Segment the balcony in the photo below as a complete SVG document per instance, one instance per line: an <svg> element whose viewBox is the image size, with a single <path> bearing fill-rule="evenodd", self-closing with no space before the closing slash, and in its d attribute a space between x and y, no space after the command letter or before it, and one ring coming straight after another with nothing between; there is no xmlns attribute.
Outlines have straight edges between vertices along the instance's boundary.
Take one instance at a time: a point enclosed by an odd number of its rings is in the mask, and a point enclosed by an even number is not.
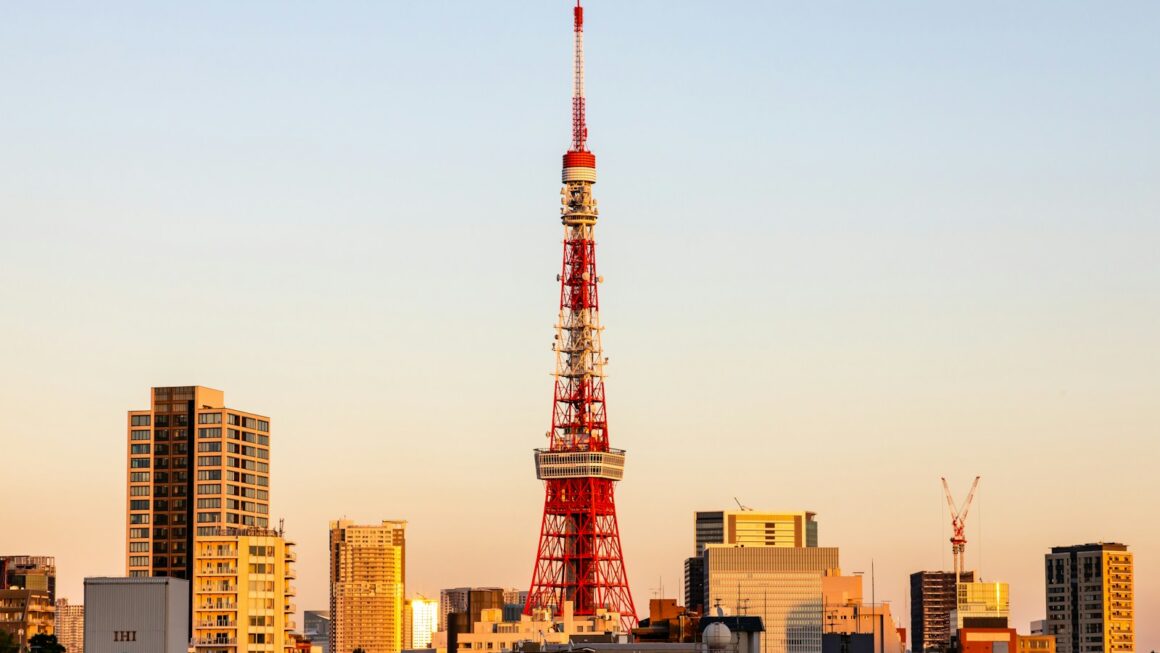
<svg viewBox="0 0 1160 653"><path fill-rule="evenodd" d="M568 451L551 451L547 449L536 449L535 454L537 477L541 480L568 478L600 478L619 481L623 478L625 459L624 450L611 449L605 452L589 451L572 452Z"/></svg>
<svg viewBox="0 0 1160 653"><path fill-rule="evenodd" d="M232 629L236 628L236 621L232 620L224 622L210 619L212 620L207 620L195 621L193 625L197 628L210 629Z"/></svg>
<svg viewBox="0 0 1160 653"><path fill-rule="evenodd" d="M206 637L202 638L194 638L192 641L195 646L236 646L237 642L236 638L225 638Z"/></svg>
<svg viewBox="0 0 1160 653"><path fill-rule="evenodd" d="M213 611L237 611L237 606L236 602L230 601L215 601L213 602L207 602L195 606L194 610Z"/></svg>
<svg viewBox="0 0 1160 653"><path fill-rule="evenodd" d="M196 590L199 593L236 593L238 587L234 584L226 583L211 583L213 584L202 585L198 586Z"/></svg>
<svg viewBox="0 0 1160 653"><path fill-rule="evenodd" d="M198 574L202 576L215 576L220 575L233 576L237 575L237 567L207 567L198 571Z"/></svg>

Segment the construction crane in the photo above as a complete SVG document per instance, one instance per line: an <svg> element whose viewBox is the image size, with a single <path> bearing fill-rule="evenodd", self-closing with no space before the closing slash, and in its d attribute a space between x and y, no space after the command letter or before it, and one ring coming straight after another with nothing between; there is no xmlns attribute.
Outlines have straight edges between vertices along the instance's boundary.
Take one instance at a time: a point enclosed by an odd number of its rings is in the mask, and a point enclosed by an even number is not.
<svg viewBox="0 0 1160 653"><path fill-rule="evenodd" d="M944 491L952 519L952 535L950 539L954 560L954 568L957 588L963 569L964 554L967 541L965 534L965 525L967 517L980 477L976 476L965 500L961 506L956 507L950 488L945 477L941 478Z"/></svg>

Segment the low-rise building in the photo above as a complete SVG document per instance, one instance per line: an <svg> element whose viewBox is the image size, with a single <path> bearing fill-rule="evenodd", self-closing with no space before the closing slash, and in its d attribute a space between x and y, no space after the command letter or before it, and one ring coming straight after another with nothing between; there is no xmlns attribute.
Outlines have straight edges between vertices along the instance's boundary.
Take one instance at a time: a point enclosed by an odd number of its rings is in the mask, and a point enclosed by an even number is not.
<svg viewBox="0 0 1160 653"><path fill-rule="evenodd" d="M434 633L432 647L439 653L466 653L470 651L491 652L496 653L513 649L517 643L528 641L550 644L566 644L578 636L612 635L620 630L620 614L598 610L595 616L576 616L573 612L573 603L565 602L561 617L554 617L546 611L538 611L534 616L523 615L518 622L504 622L502 608L491 608L482 610L480 620L473 624L470 631L459 631L454 618L450 619L452 628ZM452 617L461 613L451 613Z"/></svg>
<svg viewBox="0 0 1160 653"><path fill-rule="evenodd" d="M84 650L88 653L187 653L188 647L190 582L186 580L168 577L133 577L129 578L88 578L84 580L85 600Z"/></svg>
<svg viewBox="0 0 1160 653"><path fill-rule="evenodd" d="M0 629L12 635L22 647L27 646L30 639L39 634L54 635L54 606L47 590L29 589L0 589Z"/></svg>

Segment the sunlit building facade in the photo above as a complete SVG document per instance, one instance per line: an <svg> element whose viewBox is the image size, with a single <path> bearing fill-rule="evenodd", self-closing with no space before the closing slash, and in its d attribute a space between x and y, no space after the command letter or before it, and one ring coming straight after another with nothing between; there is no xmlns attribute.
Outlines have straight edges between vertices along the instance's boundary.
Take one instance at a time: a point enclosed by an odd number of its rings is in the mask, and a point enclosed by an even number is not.
<svg viewBox="0 0 1160 653"><path fill-rule="evenodd" d="M31 638L40 634L50 635L54 634L55 618L55 607L47 590L33 589L0 589L0 631L6 632L14 638L19 645L26 646Z"/></svg>
<svg viewBox="0 0 1160 653"><path fill-rule="evenodd" d="M129 411L127 419L127 482L126 567L128 576L163 576L192 579L192 552L196 536L223 528L268 527L270 426L269 417L224 406L224 392L199 386L153 387L150 409Z"/></svg>
<svg viewBox="0 0 1160 653"><path fill-rule="evenodd" d="M330 522L330 652L338 653L361 648L367 653L397 653L403 648L405 580L405 521L384 521L379 525L358 525L346 520Z"/></svg>
<svg viewBox="0 0 1160 653"><path fill-rule="evenodd" d="M710 611L719 606L729 614L761 617L765 627L761 653L821 653L823 628L823 578L828 575L839 575L839 550L832 547L737 546L710 544L705 547L705 607Z"/></svg>
<svg viewBox="0 0 1160 653"><path fill-rule="evenodd" d="M952 635L966 626L984 624L988 627L1007 628L1010 613L1009 586L1004 582L991 582L978 581L958 583L956 608L951 613Z"/></svg>
<svg viewBox="0 0 1160 653"><path fill-rule="evenodd" d="M237 651L287 653L295 649L288 633L296 628L293 618L296 608L293 599L296 591L291 582L295 577L294 564L296 557L292 544L275 531L263 529L224 530L198 536L195 544L195 564L193 584L193 637L196 653L233 653Z"/></svg>
<svg viewBox="0 0 1160 653"><path fill-rule="evenodd" d="M439 601L428 599L419 595L406 601L405 611L404 640L403 649L426 648L431 645L433 633L437 632L440 613L440 605Z"/></svg>
<svg viewBox="0 0 1160 653"><path fill-rule="evenodd" d="M1134 626L1134 581L1133 556L1126 545L1115 543L1098 543L1073 546L1055 547L1046 556L1046 634L1055 635L1058 653L1132 653L1135 649Z"/></svg>
<svg viewBox="0 0 1160 653"><path fill-rule="evenodd" d="M694 513L695 555L700 556L708 544L722 544L746 546L800 547L816 547L818 542L818 525L815 519L816 513L807 511L761 512L749 510L733 511L699 511Z"/></svg>

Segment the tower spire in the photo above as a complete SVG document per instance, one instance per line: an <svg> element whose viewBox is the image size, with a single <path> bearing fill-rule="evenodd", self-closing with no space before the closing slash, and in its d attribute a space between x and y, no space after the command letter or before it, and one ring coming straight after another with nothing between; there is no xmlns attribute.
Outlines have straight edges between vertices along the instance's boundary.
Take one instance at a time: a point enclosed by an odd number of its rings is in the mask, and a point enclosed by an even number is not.
<svg viewBox="0 0 1160 653"><path fill-rule="evenodd" d="M584 81L583 24L584 15L580 0L573 9L574 21L574 60L572 110L572 139L571 152L583 152L587 151L586 143L587 135Z"/></svg>

